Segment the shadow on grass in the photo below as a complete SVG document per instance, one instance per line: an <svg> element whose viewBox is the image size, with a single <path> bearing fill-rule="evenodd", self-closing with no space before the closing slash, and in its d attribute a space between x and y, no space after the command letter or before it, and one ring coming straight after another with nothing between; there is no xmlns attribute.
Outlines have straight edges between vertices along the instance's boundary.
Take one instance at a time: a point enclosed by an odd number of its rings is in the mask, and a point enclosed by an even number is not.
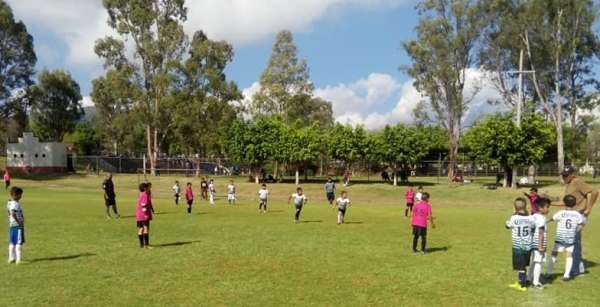
<svg viewBox="0 0 600 307"><path fill-rule="evenodd" d="M174 214L178 212L168 211L162 211L153 213L155 215L159 215Z"/></svg>
<svg viewBox="0 0 600 307"><path fill-rule="evenodd" d="M585 260L583 260L585 268L588 268L595 267L599 264L598 263L591 261L583 259Z"/></svg>
<svg viewBox="0 0 600 307"><path fill-rule="evenodd" d="M427 248L426 251L428 253L441 252L445 252L449 250L450 250L451 246L442 246L444 247L439 247Z"/></svg>
<svg viewBox="0 0 600 307"><path fill-rule="evenodd" d="M191 244L196 243L201 241L198 240L194 240L196 241L181 241L170 243L161 244L153 245L156 247L171 247L182 246Z"/></svg>
<svg viewBox="0 0 600 307"><path fill-rule="evenodd" d="M32 262L36 262L53 261L70 260L79 258L84 257L96 256L96 254L86 253L80 253L82 254L78 254L66 256L50 257L33 259Z"/></svg>
<svg viewBox="0 0 600 307"><path fill-rule="evenodd" d="M282 210L271 210L266 212L270 213L280 213L285 211Z"/></svg>
<svg viewBox="0 0 600 307"><path fill-rule="evenodd" d="M359 179L351 179L348 186L359 185L372 185L376 184L389 185L393 185L393 181L381 181L381 179L373 177L371 180ZM433 182L423 182L416 180L415 181L405 182L398 182L397 185L399 187L406 187L410 184L416 187L419 186L434 186L437 184ZM307 179L301 178L300 180L300 184L325 184L328 180L325 178L311 178ZM295 184L295 178L286 178L279 183L284 184ZM340 185L343 185L341 179L334 179L333 182Z"/></svg>
<svg viewBox="0 0 600 307"><path fill-rule="evenodd" d="M215 212L199 212L195 213L197 215L201 215L212 214Z"/></svg>
<svg viewBox="0 0 600 307"><path fill-rule="evenodd" d="M363 224L363 222L345 222L345 224Z"/></svg>
<svg viewBox="0 0 600 307"><path fill-rule="evenodd" d="M312 220L314 221L299 221L299 223L320 223L324 222L321 220L316 221L318 220Z"/></svg>

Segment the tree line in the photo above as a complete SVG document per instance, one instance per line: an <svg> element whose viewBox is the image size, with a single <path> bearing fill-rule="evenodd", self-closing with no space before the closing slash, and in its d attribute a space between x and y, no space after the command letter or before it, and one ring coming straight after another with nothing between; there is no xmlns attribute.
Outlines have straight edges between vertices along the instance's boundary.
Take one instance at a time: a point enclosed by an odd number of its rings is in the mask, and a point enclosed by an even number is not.
<svg viewBox="0 0 600 307"><path fill-rule="evenodd" d="M335 124L331 103L315 96L307 61L299 58L291 31L283 30L276 36L270 59L260 77L260 88L247 105L237 84L226 77L225 70L234 57L234 47L227 42L210 39L201 29L188 36L182 28L188 17L184 0L154 0L141 3L124 0L106 0L102 2L109 16L107 23L118 35L98 38L93 51L103 60L105 74L92 81L91 97L97 112L85 122L80 86L66 70L34 71L37 61L33 39L22 22L15 19L7 1L0 0L0 42L7 47L0 57L0 100L3 116L0 128L6 137L13 138L26 130L31 130L44 140L73 142L83 154L109 152L115 154L146 153L154 170L159 154L198 154L202 156L227 157L235 161L257 165L269 160L298 168L323 156L350 164L362 158L377 161L393 166L416 162L432 149L446 150L452 177L459 150L469 151L476 160L502 165L506 170L523 165L532 165L553 155L561 169L567 159L574 161L598 152L599 128L593 116L582 114L598 107L600 84L594 76L595 63L600 57L600 43L593 27L598 17L598 7L593 1L541 0L519 1L487 0L421 0L415 8L419 16L414 38L400 43L412 62L398 68L412 78L423 98L413 112L415 124L388 126L377 132ZM521 108L517 112L488 115L469 128L464 126L464 117L485 84L492 85L503 97L489 103ZM484 78L467 85L468 71L483 71ZM128 50L125 41L132 42L133 50Z"/></svg>

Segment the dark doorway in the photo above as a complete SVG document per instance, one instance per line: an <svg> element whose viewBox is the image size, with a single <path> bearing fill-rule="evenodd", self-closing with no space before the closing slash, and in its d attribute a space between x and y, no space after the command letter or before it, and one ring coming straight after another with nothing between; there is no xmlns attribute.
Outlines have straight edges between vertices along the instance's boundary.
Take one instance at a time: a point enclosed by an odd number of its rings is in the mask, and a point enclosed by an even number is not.
<svg viewBox="0 0 600 307"><path fill-rule="evenodd" d="M75 171L73 160L73 155L71 154L67 154L67 171L70 173L74 173Z"/></svg>

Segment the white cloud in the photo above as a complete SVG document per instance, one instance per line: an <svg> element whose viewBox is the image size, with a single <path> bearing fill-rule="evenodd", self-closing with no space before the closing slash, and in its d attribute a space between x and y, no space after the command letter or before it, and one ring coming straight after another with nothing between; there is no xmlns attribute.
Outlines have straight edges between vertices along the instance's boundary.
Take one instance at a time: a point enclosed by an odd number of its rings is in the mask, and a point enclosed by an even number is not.
<svg viewBox="0 0 600 307"><path fill-rule="evenodd" d="M95 105L90 96L83 96L81 103L83 107L95 106L93 105Z"/></svg>
<svg viewBox="0 0 600 307"><path fill-rule="evenodd" d="M307 31L315 22L325 19L329 12L338 13L342 10L353 7L377 9L394 7L409 2L409 0L299 0L289 1L267 0L196 0L185 3L189 9L185 30L189 33L202 28L211 38L227 40L236 46L260 41L284 28L293 31ZM67 61L71 64L91 66L98 66L101 62L93 52L94 40L115 33L106 25L107 14L99 0L53 0L50 6L47 0L9 0L17 19L22 19L28 25L32 25L49 30L68 47Z"/></svg>

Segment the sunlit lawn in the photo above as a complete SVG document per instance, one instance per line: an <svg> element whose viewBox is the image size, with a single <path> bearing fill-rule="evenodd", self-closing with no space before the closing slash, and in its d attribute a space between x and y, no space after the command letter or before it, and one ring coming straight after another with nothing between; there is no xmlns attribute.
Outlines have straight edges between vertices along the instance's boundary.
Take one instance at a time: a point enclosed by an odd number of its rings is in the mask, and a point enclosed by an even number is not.
<svg viewBox="0 0 600 307"><path fill-rule="evenodd" d="M267 214L258 213L257 193L260 186L235 176L239 199L236 207L228 206L225 194L228 177L216 178L218 197L216 206L196 200L193 216L186 216L184 205L174 206L170 189L177 178L183 186L188 178L167 176L153 178L156 215L151 228L151 243L158 247L154 250L143 250L138 247L134 215L138 176L116 174L115 180L122 219L106 220L100 187L101 178L80 176L39 180L14 179L14 184L23 187L25 192L22 202L27 222L24 255L31 263L20 266L5 264L0 267L0 306L261 306L597 306L600 295L593 290L599 283L600 270L595 264L600 256L599 234L600 225L593 216L584 233L585 253L590 273L569 283L556 280L544 291L531 289L524 294L506 287L517 279L511 268L510 235L502 224L512 214L511 201L524 192L510 189L486 190L479 181L461 186L435 185L436 179L413 178L414 182L424 181L425 189L431 194L438 227L429 233L429 253L423 256L411 253L411 230L404 216L403 196L405 188L381 183L376 179L356 181L346 188L352 201L345 225L336 225L336 213L327 205L322 181L301 184L309 198L299 224L293 224L293 206L284 203L295 188L293 183L269 184L272 200ZM560 197L565 188L558 185L540 187L540 192ZM564 258L560 258L556 271L562 274ZM190 178L199 194L198 178ZM549 230L553 238L554 226Z"/></svg>

